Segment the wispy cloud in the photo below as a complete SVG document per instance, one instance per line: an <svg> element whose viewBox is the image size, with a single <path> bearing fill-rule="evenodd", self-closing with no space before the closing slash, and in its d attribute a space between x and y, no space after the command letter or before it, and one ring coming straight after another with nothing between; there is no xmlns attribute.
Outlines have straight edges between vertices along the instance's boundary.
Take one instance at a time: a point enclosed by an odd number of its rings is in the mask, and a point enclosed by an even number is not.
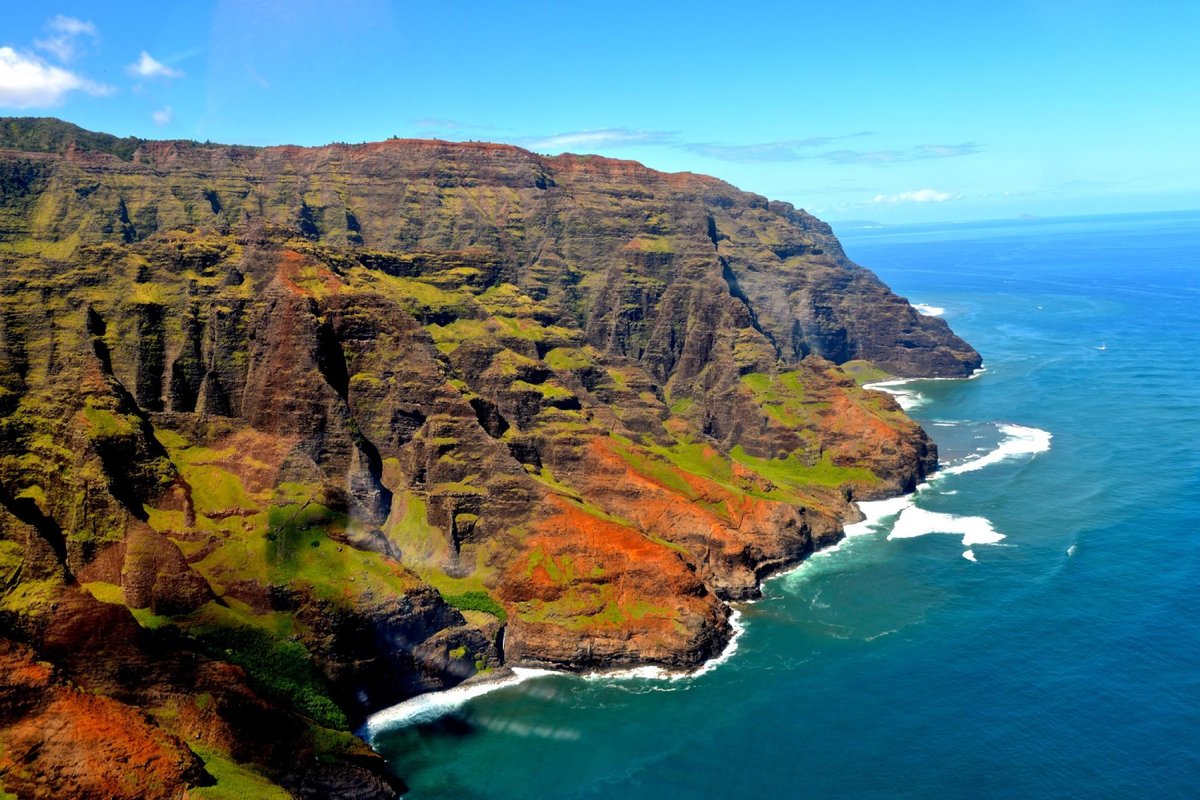
<svg viewBox="0 0 1200 800"><path fill-rule="evenodd" d="M944 158L971 155L980 151L979 144L972 142L967 142L954 145L919 145L911 151L917 159L926 158Z"/></svg>
<svg viewBox="0 0 1200 800"><path fill-rule="evenodd" d="M138 61L126 67L127 73L133 76L151 79L162 79L166 80L183 77L183 72L172 68L152 57L148 52L143 50L140 54Z"/></svg>
<svg viewBox="0 0 1200 800"><path fill-rule="evenodd" d="M248 76L264 90L269 90L271 87L271 83L251 66L247 65Z"/></svg>
<svg viewBox="0 0 1200 800"><path fill-rule="evenodd" d="M10 47L0 47L0 107L19 108L51 107L60 104L69 92L82 91L95 97L113 93L113 88L87 79L69 70L47 63L35 55L20 53Z"/></svg>
<svg viewBox="0 0 1200 800"><path fill-rule="evenodd" d="M870 135L870 131L836 136L823 136L745 144L731 144L716 142L697 142L683 141L676 132L617 128L605 128L559 133L550 136L526 137L514 141L519 144L537 151L562 151L629 146L667 146L717 160L740 163L761 163L790 162L819 157L810 151L836 141Z"/></svg>
<svg viewBox="0 0 1200 800"><path fill-rule="evenodd" d="M463 120L434 117L425 117L411 120L409 124L414 127L418 135L438 137L442 136L459 137L470 135L476 135L484 137L500 138L500 133L509 130L494 125L480 124ZM529 142L537 141L540 137L527 137L522 141L527 147Z"/></svg>
<svg viewBox="0 0 1200 800"><path fill-rule="evenodd" d="M468 123L453 119L429 117L425 117L411 121L413 125L422 130L432 130L451 131L479 129L480 126L476 126Z"/></svg>
<svg viewBox="0 0 1200 800"><path fill-rule="evenodd" d="M561 151L602 146L653 145L671 145L677 142L677 135L670 132L633 130L622 128L608 128L606 129L590 130L561 133L545 137L524 139L520 142L527 148L537 151Z"/></svg>
<svg viewBox="0 0 1200 800"><path fill-rule="evenodd" d="M765 163L798 161L815 157L809 150L824 146L834 141L870 135L870 131L837 136L817 136L799 139L740 145L732 145L713 143L683 143L681 148L690 152L719 160L742 163Z"/></svg>
<svg viewBox="0 0 1200 800"><path fill-rule="evenodd" d="M918 203L940 203L959 198L958 195L947 192L927 188L903 192L893 195L877 194L870 203L877 204Z"/></svg>
<svg viewBox="0 0 1200 800"><path fill-rule="evenodd" d="M536 151L557 152L637 146L664 146L686 151L704 157L733 163L782 163L809 160L821 160L838 165L883 165L928 159L936 159L970 155L980 151L980 146L973 142L954 144L923 144L904 149L863 150L859 149L823 149L832 143L874 135L871 130L839 135L821 136L743 144L685 141L675 132L631 129L615 127L518 138L511 141ZM450 120L424 119L417 122L435 130L455 130L465 127Z"/></svg>
<svg viewBox="0 0 1200 800"><path fill-rule="evenodd" d="M63 63L70 63L80 52L79 38L85 36L95 39L98 34L95 25L91 22L59 14L48 21L46 25L49 35L45 38L34 40L34 47L50 54Z"/></svg>
<svg viewBox="0 0 1200 800"><path fill-rule="evenodd" d="M951 145L925 144L902 150L879 150L869 151L845 149L821 153L817 157L835 164L855 164L882 165L927 159L945 158L969 155L979 152L981 148L973 142Z"/></svg>
<svg viewBox="0 0 1200 800"><path fill-rule="evenodd" d="M152 119L156 125L164 126L170 123L173 117L173 109L169 106L165 106L151 113Z"/></svg>

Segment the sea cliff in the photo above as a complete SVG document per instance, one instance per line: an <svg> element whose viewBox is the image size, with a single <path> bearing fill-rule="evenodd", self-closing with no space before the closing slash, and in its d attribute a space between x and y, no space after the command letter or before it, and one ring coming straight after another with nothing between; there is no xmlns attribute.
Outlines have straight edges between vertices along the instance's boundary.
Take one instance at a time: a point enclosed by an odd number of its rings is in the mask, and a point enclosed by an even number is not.
<svg viewBox="0 0 1200 800"><path fill-rule="evenodd" d="M910 491L936 464L935 446L887 395L862 389L841 364L908 377L969 376L981 359L939 319L922 315L845 255L828 226L805 212L702 175L658 173L636 163L584 156L544 157L507 145L400 140L358 145L259 148L119 139L47 119L0 119L0 661L0 786L21 796L74 797L390 796L400 787L351 729L370 712L511 664L577 669L644 664L692 668L720 651L730 636L728 601L756 597L760 579L839 539L856 501Z"/></svg>

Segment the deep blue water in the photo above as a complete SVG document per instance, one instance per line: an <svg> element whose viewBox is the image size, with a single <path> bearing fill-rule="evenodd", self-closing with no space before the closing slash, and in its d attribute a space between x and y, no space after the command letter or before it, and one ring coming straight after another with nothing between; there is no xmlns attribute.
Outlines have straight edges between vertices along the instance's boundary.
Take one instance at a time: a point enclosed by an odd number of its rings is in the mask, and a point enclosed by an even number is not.
<svg viewBox="0 0 1200 800"><path fill-rule="evenodd" d="M960 533L888 539L895 517L767 585L765 600L742 608L746 630L735 655L717 669L689 681L541 677L473 699L448 718L379 734L376 743L413 788L409 797L581 798L936 797L1195 797L1200 795L1200 550L1200 212L850 231L841 237L848 253L914 302L945 308L945 320L984 354L986 372L975 380L912 383L924 404L913 408L952 466L1015 443L997 424L1008 423L1051 433L1050 450L1019 453L984 468L945 476L915 496L915 507L944 514L940 521L982 516L1004 540L965 547Z"/></svg>

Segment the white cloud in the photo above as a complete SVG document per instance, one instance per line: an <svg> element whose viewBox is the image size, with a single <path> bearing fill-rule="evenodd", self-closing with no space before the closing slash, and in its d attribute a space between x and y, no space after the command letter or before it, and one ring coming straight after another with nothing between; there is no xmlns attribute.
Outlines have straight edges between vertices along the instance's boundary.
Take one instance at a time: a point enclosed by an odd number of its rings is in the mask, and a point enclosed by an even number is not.
<svg viewBox="0 0 1200 800"><path fill-rule="evenodd" d="M921 190L908 191L893 195L877 194L871 202L877 204L891 204L904 202L927 203L933 202L940 203L953 199L957 199L958 195L932 189L919 189Z"/></svg>
<svg viewBox="0 0 1200 800"><path fill-rule="evenodd" d="M161 126L167 125L171 122L173 115L173 109L169 106L165 106L151 113L151 116L155 124Z"/></svg>
<svg viewBox="0 0 1200 800"><path fill-rule="evenodd" d="M90 81L71 71L48 64L36 56L19 53L10 47L0 47L0 107L21 108L48 107L61 103L66 94L72 91L83 91L96 97L113 93L112 87Z"/></svg>
<svg viewBox="0 0 1200 800"><path fill-rule="evenodd" d="M58 14L45 25L52 35L47 38L34 40L34 47L49 53L63 63L71 62L79 53L78 37L85 35L92 38L98 36L94 23Z"/></svg>
<svg viewBox="0 0 1200 800"><path fill-rule="evenodd" d="M74 35L87 34L91 36L96 36L96 27L92 22L80 20L79 19L58 14L48 22L48 27L53 31L67 35Z"/></svg>
<svg viewBox="0 0 1200 800"><path fill-rule="evenodd" d="M183 73L166 65L150 56L148 52L142 50L138 61L127 66L126 70L129 74L137 77L170 79L182 77Z"/></svg>

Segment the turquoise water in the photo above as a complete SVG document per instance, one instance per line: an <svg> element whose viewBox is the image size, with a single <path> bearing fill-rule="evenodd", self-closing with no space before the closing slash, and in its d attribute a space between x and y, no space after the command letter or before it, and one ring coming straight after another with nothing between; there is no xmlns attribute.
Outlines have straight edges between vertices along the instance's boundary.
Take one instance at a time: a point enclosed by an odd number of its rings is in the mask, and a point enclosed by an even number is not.
<svg viewBox="0 0 1200 800"><path fill-rule="evenodd" d="M971 381L916 382L913 413L939 443L948 469L1004 448L1010 457L933 481L900 516L901 528L961 527L1004 535L997 543L964 546L962 533L888 539L897 515L766 586L764 601L742 607L745 630L735 655L716 669L691 680L537 678L472 699L447 717L378 734L376 745L411 786L410 798L981 797L1195 797L1200 790L1200 474L1200 213L865 230L842 235L847 252L913 301L945 309L945 319L984 354L986 373ZM1038 430L1051 434L1050 449L1036 453Z"/></svg>

